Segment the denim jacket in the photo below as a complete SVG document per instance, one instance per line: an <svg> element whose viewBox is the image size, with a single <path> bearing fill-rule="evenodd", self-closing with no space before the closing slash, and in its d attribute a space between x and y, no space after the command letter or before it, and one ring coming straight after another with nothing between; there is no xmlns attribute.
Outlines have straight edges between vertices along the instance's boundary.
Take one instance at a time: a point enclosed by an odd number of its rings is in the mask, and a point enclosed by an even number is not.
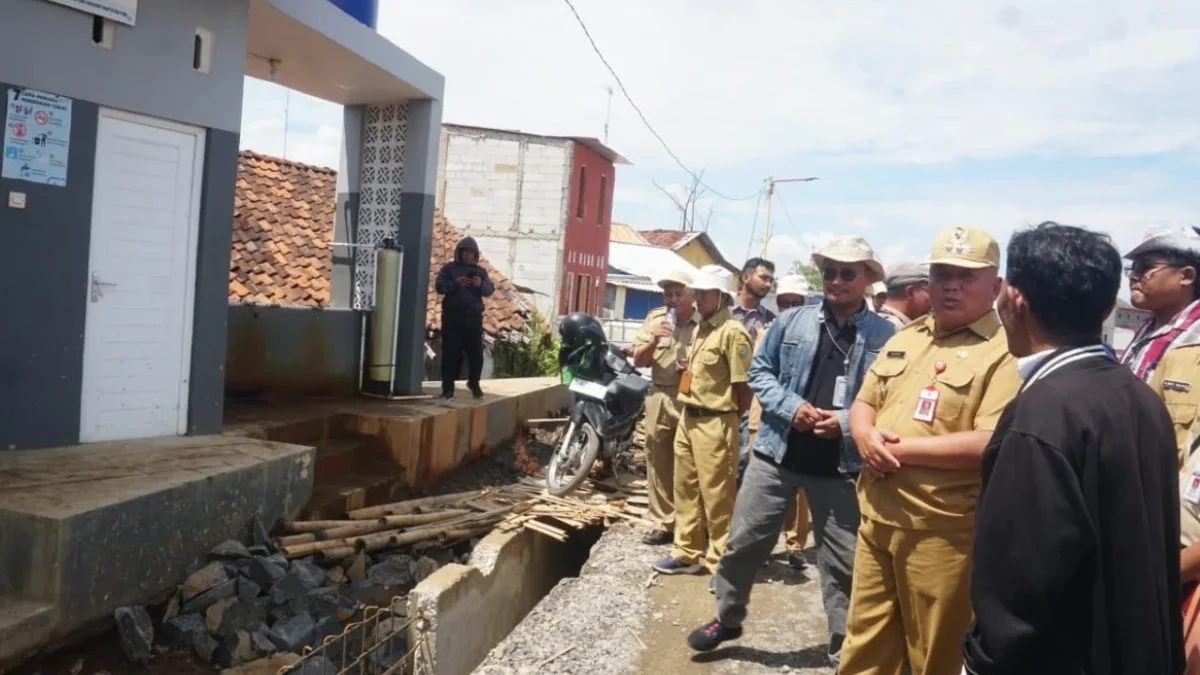
<svg viewBox="0 0 1200 675"><path fill-rule="evenodd" d="M749 373L749 383L764 412L753 449L779 463L787 448L787 438L795 412L805 401L802 395L808 380L824 321L824 309L822 305L795 308L784 312L769 328L753 360ZM846 406L837 413L841 426L842 438L839 467L842 474L855 474L861 471L862 462L849 431L849 408L859 389L866 373L885 343L897 330L884 318L868 310L865 305L851 320L856 325L856 337L850 353L850 362L847 373Z"/></svg>

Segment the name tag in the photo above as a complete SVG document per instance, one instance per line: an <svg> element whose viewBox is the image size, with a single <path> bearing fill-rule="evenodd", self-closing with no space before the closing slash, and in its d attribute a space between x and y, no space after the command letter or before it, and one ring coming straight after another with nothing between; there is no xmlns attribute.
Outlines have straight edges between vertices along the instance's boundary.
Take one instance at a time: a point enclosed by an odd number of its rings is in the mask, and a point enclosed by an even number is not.
<svg viewBox="0 0 1200 675"><path fill-rule="evenodd" d="M913 420L929 423L933 422L940 393L934 388L928 387L921 390L918 399L913 415Z"/></svg>
<svg viewBox="0 0 1200 675"><path fill-rule="evenodd" d="M845 408L845 402L847 386L847 378L844 376L838 376L835 381L834 390L832 398L832 406L839 409Z"/></svg>
<svg viewBox="0 0 1200 675"><path fill-rule="evenodd" d="M1200 469L1194 469L1191 473L1190 480L1184 492L1183 498L1190 503L1194 505L1200 505Z"/></svg>
<svg viewBox="0 0 1200 675"><path fill-rule="evenodd" d="M1163 387L1166 390L1186 393L1190 391L1191 386L1190 383L1171 380L1164 380Z"/></svg>
<svg viewBox="0 0 1200 675"><path fill-rule="evenodd" d="M903 358L907 355L905 351L890 351L886 353L886 358Z"/></svg>

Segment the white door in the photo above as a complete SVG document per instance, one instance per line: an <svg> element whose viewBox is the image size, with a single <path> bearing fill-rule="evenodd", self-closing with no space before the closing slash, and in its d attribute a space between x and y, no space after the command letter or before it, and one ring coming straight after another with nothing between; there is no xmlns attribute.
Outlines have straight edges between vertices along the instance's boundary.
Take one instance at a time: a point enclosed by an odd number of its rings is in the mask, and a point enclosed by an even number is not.
<svg viewBox="0 0 1200 675"><path fill-rule="evenodd" d="M177 435L186 433L200 190L203 157L204 130L116 111L102 110L99 119L92 216L81 405L81 443Z"/></svg>

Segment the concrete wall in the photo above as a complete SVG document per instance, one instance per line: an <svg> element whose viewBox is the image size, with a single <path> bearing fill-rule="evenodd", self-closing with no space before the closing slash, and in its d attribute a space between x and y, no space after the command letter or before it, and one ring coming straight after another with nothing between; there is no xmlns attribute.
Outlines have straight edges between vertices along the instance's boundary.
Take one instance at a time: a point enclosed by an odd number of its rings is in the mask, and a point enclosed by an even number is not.
<svg viewBox="0 0 1200 675"><path fill-rule="evenodd" d="M487 259L515 283L537 291L531 301L547 317L556 316L561 289L563 240L572 154L570 141L500 131L443 125L441 139L441 158L438 165L437 201L447 219L462 232L474 236Z"/></svg>
<svg viewBox="0 0 1200 675"><path fill-rule="evenodd" d="M570 570L564 569L569 546L532 531L523 529L516 532L494 532L485 537L473 551L469 565L448 564L420 583L409 595L409 616L423 615L429 619L430 662L425 653L418 651L416 671L440 675L469 675L487 655Z"/></svg>
<svg viewBox="0 0 1200 675"><path fill-rule="evenodd" d="M603 295L605 288L611 226L612 199L614 194L615 172L613 164L582 144L572 142L572 164L570 176L569 199L563 249L563 271L564 281L559 297L559 312L582 311L598 315L603 307ZM585 283L588 287L587 300L583 305L579 303L578 287Z"/></svg>
<svg viewBox="0 0 1200 675"><path fill-rule="evenodd" d="M92 43L93 16L57 4L26 0L5 0L0 27L0 81L207 128L238 132L240 124L249 0L139 0L136 27L116 25L112 49L101 48ZM193 43L197 27L212 31L214 48L210 73L198 73L192 67Z"/></svg>
<svg viewBox="0 0 1200 675"><path fill-rule="evenodd" d="M357 390L361 322L362 314L354 310L283 307L262 307L251 305L230 305L229 312L225 389L226 394L236 397L280 398L302 395L350 395Z"/></svg>

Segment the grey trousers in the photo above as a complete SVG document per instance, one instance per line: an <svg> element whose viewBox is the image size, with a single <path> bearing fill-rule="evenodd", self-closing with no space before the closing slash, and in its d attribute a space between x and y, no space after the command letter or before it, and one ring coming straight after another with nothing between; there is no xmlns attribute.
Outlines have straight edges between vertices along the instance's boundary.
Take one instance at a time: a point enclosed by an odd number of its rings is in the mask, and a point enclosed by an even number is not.
<svg viewBox="0 0 1200 675"><path fill-rule="evenodd" d="M812 517L823 603L827 617L829 637L829 657L834 666L838 665L845 631L860 514L853 477L823 478L794 473L755 456L749 463L736 499L729 540L714 577L714 585L718 606L717 618L726 626L739 627L746 618L750 593L756 577L777 543L790 502L797 489L805 489Z"/></svg>

